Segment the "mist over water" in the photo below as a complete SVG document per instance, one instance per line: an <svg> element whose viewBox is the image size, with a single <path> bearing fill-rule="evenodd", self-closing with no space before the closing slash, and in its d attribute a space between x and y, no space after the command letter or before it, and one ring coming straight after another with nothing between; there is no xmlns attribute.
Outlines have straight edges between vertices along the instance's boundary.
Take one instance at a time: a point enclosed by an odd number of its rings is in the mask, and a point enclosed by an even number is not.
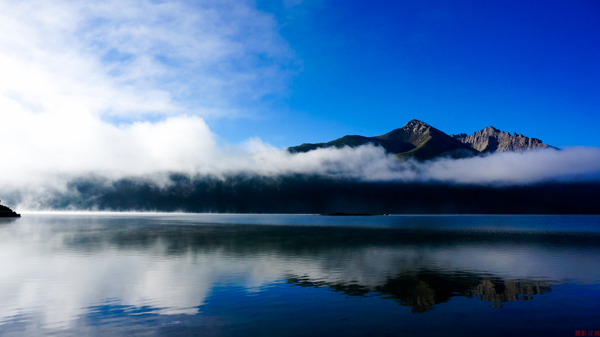
<svg viewBox="0 0 600 337"><path fill-rule="evenodd" d="M219 154L213 162L197 157L189 160L202 162L202 168L163 171L150 169L151 165L124 165L122 171L88 171L54 174L42 171L37 174L23 170L27 174L6 172L2 177L4 201L26 210L60 209L83 210L123 210L215 212L265 212L306 213L333 212L342 210L393 213L427 212L440 213L510 213L511 206L515 213L595 213L593 202L597 196L598 175L600 171L600 151L593 148L576 148L559 151L547 150L518 153L500 153L479 157L460 159L443 158L425 162L407 161L401 162L380 148L369 145L356 148L322 149L294 155L282 150L272 150L234 156ZM126 167L140 172L118 173L127 171Z"/></svg>

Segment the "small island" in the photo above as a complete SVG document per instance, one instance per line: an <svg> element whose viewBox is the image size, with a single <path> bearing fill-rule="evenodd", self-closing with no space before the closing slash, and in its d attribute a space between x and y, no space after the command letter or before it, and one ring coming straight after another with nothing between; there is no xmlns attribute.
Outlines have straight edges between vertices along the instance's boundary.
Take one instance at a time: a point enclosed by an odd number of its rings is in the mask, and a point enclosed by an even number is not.
<svg viewBox="0 0 600 337"><path fill-rule="evenodd" d="M0 204L0 218L9 217L20 217L21 215L15 212L11 209L8 207L4 206Z"/></svg>

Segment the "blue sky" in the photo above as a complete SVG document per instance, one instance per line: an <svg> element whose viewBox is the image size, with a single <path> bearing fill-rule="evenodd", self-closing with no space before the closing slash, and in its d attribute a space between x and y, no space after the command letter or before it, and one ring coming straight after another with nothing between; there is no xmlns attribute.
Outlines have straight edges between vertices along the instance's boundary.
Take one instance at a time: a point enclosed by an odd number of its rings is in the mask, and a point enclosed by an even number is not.
<svg viewBox="0 0 600 337"><path fill-rule="evenodd" d="M597 130L600 120L600 3L596 1L459 1L305 1L258 1L258 8L275 16L281 36L293 51L295 59L288 66L295 72L288 80L285 95L266 101L259 116L238 121L226 120L208 121L215 132L224 139L235 141L256 135L276 146L284 147L301 143L329 141L347 134L378 135L399 127L414 118L422 120L448 133L473 132L491 125L506 131L520 133L557 146L585 145L600 146Z"/></svg>

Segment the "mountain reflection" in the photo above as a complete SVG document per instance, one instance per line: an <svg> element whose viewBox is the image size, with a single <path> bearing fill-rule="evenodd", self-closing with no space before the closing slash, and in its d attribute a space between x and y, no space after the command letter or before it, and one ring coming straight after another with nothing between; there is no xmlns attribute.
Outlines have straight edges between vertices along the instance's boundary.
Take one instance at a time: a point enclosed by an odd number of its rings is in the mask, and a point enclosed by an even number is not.
<svg viewBox="0 0 600 337"><path fill-rule="evenodd" d="M411 307L411 313L423 313L432 310L435 305L449 301L453 296L477 297L485 301L496 302L492 307L498 308L502 307L499 303L510 301L527 300L533 299L532 295L536 295L551 291L551 286L548 282L529 280L503 280L499 278L484 278L477 274L466 274L456 275L430 271L422 271L412 275L405 274L389 279L382 286L368 287L353 283L348 284L342 283L328 284L324 282L313 282L307 277L288 277L288 283L300 286L327 287L335 291L341 292L349 296L361 296L378 295L388 299L392 299L403 305Z"/></svg>
<svg viewBox="0 0 600 337"><path fill-rule="evenodd" d="M61 216L30 216L0 225L0 303L0 325L23 314L39 317L45 325L68 326L79 318L109 302L128 308L145 308L160 315L199 314L217 285L235 284L249 293L262 291L275 284L330 289L347 296L377 296L409 307L413 313L426 313L455 297L478 298L497 308L507 301L527 300L550 291L552 286L568 282L595 284L600 278L600 233L561 232L424 228L378 228L339 226L199 224L153 217Z"/></svg>

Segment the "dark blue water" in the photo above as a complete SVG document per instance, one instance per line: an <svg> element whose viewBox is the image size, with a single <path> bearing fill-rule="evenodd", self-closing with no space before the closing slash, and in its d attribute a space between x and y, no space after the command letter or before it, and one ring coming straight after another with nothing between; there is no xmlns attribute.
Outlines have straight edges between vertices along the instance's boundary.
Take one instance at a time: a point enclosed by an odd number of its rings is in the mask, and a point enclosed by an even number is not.
<svg viewBox="0 0 600 337"><path fill-rule="evenodd" d="M600 216L384 216L340 217L295 215L25 214L21 219L0 220L0 335L5 336L320 336L494 336L573 336L577 334L600 331Z"/></svg>

